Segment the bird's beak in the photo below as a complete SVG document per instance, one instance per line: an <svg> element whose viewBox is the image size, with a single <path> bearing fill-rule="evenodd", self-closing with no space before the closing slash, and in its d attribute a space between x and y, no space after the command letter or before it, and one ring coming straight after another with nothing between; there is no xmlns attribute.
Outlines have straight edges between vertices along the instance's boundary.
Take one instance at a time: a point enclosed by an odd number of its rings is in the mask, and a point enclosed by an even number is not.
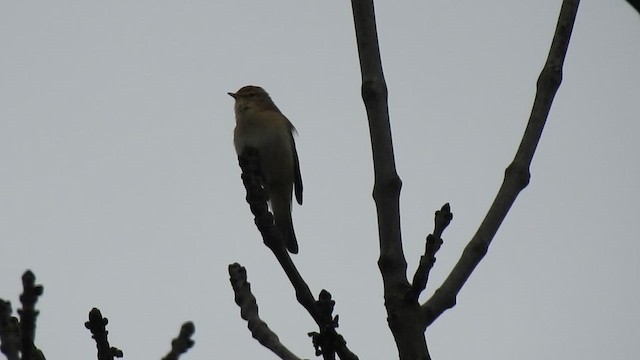
<svg viewBox="0 0 640 360"><path fill-rule="evenodd" d="M228 92L228 95L234 98L235 99L237 98L237 94L236 93Z"/></svg>

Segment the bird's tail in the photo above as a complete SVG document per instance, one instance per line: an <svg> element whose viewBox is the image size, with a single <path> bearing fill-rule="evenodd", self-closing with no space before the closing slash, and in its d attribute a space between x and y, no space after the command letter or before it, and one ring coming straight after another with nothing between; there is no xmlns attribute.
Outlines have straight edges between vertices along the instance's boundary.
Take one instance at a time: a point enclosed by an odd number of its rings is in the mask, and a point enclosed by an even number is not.
<svg viewBox="0 0 640 360"><path fill-rule="evenodd" d="M298 254L298 245L293 226L291 214L291 189L288 189L288 194L285 192L272 192L270 198L272 208L274 215L275 225L282 235L284 244L288 251L294 254Z"/></svg>

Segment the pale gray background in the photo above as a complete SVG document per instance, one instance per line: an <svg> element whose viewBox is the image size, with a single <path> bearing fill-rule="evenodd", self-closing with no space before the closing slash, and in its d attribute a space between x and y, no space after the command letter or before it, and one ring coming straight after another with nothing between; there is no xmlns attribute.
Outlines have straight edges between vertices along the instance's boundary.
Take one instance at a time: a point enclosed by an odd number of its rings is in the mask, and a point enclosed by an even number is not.
<svg viewBox="0 0 640 360"><path fill-rule="evenodd" d="M350 5L348 1L71 1L29 2L3 1L0 6L0 296L17 304L22 271L31 267L46 290L39 305L37 342L49 359L87 359L95 357L95 346L83 324L91 307L98 306L109 319L110 340L130 359L160 358L184 320L196 322L195 346L186 359L237 358L276 358L251 338L228 285L227 264L237 261L246 266L263 317L295 353L310 358L314 355L306 332L316 330L269 251L263 246L248 209L231 140L234 125L232 99L225 94L248 84L263 85L299 130L298 144L305 188L305 204L293 210L301 251L294 259L315 293L328 288L336 299L342 334L361 359L391 359L398 356L386 323L376 262L378 251L372 198L372 168ZM458 306L444 314L426 333L433 359L637 359L640 336L639 204L640 18L623 0L582 2L565 66L565 75L532 167L532 182L515 204L484 260L459 296ZM434 270L428 293L444 278L483 217L514 154L530 110L537 77L545 60L561 2L557 1L378 1L377 15L399 173L404 183L401 200L405 252L413 272L436 209L450 201L455 216Z"/></svg>

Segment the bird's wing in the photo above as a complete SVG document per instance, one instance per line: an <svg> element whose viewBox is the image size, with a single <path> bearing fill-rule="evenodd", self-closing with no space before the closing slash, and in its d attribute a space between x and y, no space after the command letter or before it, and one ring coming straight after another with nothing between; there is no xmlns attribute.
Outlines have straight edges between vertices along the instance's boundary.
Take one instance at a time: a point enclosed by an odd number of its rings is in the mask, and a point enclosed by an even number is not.
<svg viewBox="0 0 640 360"><path fill-rule="evenodd" d="M292 146L293 157L294 163L294 182L295 196L298 204L302 205L303 201L303 195L302 197L303 190L303 186L301 174L300 170L299 161L298 155L293 134L297 132L294 126L289 122L290 128L290 138Z"/></svg>

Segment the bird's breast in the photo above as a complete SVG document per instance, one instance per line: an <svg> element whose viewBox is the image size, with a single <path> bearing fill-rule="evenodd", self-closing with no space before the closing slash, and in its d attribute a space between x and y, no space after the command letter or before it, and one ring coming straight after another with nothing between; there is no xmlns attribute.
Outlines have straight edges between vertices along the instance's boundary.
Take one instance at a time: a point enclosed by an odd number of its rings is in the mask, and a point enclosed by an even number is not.
<svg viewBox="0 0 640 360"><path fill-rule="evenodd" d="M237 153L240 154L245 147L253 147L263 151L275 148L290 148L290 130L283 124L281 120L273 116L278 114L265 113L259 116L261 114L247 114L237 117L236 127L234 131L234 143Z"/></svg>

